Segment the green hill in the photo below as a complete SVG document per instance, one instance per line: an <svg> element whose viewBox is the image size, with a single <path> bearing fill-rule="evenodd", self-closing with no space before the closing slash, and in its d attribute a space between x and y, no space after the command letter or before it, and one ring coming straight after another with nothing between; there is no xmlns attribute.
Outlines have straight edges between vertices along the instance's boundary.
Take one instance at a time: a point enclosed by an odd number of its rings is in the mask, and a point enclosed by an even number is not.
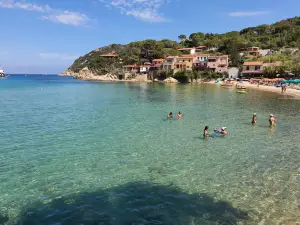
<svg viewBox="0 0 300 225"><path fill-rule="evenodd" d="M238 53L244 48L252 46L277 50L283 47L293 47L300 48L300 17L290 18L270 25L262 25L255 27L249 27L239 31L234 31L222 34L203 33L201 32L193 33L186 37L186 35L179 35L178 37L180 41L178 42L170 40L162 40L158 41L154 40L147 40L130 43L126 45L113 44L93 51L79 58L70 66L69 70L75 72L79 72L82 68L87 67L96 74L102 74L110 72L114 69L118 69L127 64L140 64L146 61L151 61L155 58L163 58L169 55L177 55L180 53L176 50L181 47L192 47L202 45L204 45L210 48L217 48L219 52L230 55L231 63L234 65L238 65ZM110 53L115 51L119 56L119 58L110 59L100 56L103 54Z"/></svg>

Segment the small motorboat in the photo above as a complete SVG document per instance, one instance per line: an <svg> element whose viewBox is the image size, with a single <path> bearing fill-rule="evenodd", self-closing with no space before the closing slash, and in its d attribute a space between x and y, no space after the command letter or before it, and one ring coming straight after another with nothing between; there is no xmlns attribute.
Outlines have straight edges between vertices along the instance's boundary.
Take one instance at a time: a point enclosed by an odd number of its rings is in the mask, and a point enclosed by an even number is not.
<svg viewBox="0 0 300 225"><path fill-rule="evenodd" d="M246 90L237 90L236 93L246 94L247 93Z"/></svg>

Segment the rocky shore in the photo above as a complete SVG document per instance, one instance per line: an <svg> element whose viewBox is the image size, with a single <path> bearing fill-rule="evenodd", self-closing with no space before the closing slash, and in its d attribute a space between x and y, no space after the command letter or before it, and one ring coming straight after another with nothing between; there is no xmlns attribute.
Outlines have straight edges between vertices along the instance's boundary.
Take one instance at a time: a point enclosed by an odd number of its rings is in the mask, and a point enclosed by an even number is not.
<svg viewBox="0 0 300 225"><path fill-rule="evenodd" d="M70 70L67 70L60 74L62 76L73 76L75 79L89 81L99 81L118 82L145 82L149 83L154 81L148 80L147 79L147 75L138 75L134 78L128 78L131 77L131 74L125 74L126 79L124 79L120 80L118 76L111 73L108 73L104 75L97 75L95 74L90 70L86 67L82 69L77 73ZM175 79L170 77L162 81L155 79L154 82L167 83L180 83Z"/></svg>

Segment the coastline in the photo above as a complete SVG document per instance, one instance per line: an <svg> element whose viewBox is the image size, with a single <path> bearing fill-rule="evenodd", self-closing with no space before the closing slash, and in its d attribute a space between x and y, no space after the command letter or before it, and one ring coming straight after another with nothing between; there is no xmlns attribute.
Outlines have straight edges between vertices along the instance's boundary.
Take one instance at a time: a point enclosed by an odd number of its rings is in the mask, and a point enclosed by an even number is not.
<svg viewBox="0 0 300 225"><path fill-rule="evenodd" d="M251 84L247 82L243 82L242 85L243 86L249 89L263 91L271 92L279 94L283 96L290 96L295 98L300 99L300 90L292 89L293 88L288 88L286 92L284 93L283 94L280 87L269 86L261 85L258 88L256 84Z"/></svg>
<svg viewBox="0 0 300 225"><path fill-rule="evenodd" d="M271 92L279 94L283 96L288 96L300 99L300 90L292 89L293 88L288 88L286 92L284 93L281 92L281 88L278 87L261 85L258 88L256 84L251 84L248 82L243 82L241 85L249 89L261 91ZM59 75L62 76L71 76L75 79L86 81L97 82L118 82L139 83L161 83L166 84L165 82L161 81L142 80L136 79L125 80L113 79L109 79L105 78L102 76L96 76L80 77L69 75ZM220 85L220 83L215 83L215 81L206 82L196 81L195 84L203 84L201 83L208 84L213 84Z"/></svg>

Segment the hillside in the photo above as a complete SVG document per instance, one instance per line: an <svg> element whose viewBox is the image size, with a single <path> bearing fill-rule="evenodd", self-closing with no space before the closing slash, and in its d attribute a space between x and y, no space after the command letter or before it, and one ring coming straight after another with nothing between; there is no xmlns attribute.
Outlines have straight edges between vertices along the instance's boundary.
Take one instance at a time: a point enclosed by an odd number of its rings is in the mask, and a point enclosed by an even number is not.
<svg viewBox="0 0 300 225"><path fill-rule="evenodd" d="M205 34L201 32L193 33L188 36L184 35L178 35L179 42L168 40L154 41L156 40L146 40L137 42L133 42L126 45L113 44L102 48L99 48L79 58L67 69L72 72L78 72L83 68L87 67L95 74L99 74L100 75L120 69L122 65L131 64L140 64L146 61L151 61L155 58L163 58L169 55L177 55L180 53L176 50L181 47L190 47L204 45L210 48L217 48L219 52L230 55L232 65L238 65L238 54L240 50L251 46L255 46L263 48L279 49L283 47L295 47L300 48L300 17L290 18L270 25L262 25L255 27L249 27L242 30L240 32L234 31L222 34L215 34L207 33ZM119 55L119 58L109 58L101 57L102 54L105 54L115 52Z"/></svg>

